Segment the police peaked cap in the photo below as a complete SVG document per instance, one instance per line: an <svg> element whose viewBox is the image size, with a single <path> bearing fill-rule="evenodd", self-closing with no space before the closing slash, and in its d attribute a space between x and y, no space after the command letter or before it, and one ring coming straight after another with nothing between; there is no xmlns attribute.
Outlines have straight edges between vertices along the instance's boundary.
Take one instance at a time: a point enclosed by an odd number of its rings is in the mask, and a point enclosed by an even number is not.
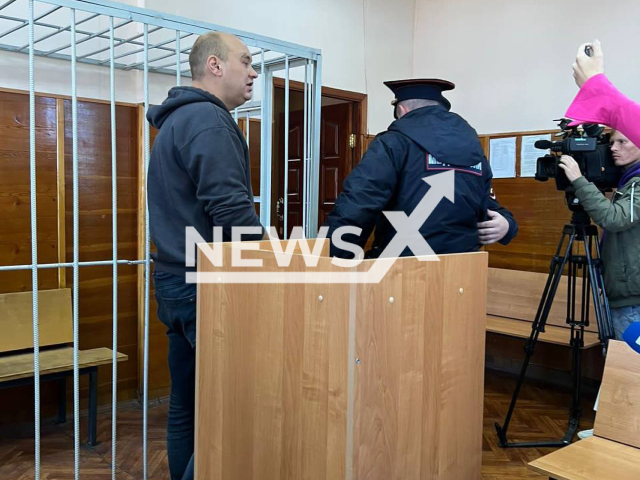
<svg viewBox="0 0 640 480"><path fill-rule="evenodd" d="M394 92L395 99L390 103L395 106L399 102L412 99L423 99L434 100L442 103L449 111L451 107L450 103L442 94L443 91L453 90L456 86L451 82L439 79L408 79L404 80L388 81L383 83Z"/></svg>

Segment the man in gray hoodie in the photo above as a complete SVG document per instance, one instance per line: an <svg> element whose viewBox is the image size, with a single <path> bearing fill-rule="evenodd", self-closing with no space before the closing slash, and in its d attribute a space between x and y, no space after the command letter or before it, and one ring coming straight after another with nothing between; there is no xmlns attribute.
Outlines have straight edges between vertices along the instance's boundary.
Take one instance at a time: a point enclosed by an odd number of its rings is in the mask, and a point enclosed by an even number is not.
<svg viewBox="0 0 640 480"><path fill-rule="evenodd" d="M234 35L211 32L199 37L193 46L189 58L193 81L191 87L173 87L162 105L151 107L146 115L149 122L158 130L151 155L147 184L151 238L158 251L153 255L155 293L158 305L158 316L167 328L171 390L167 433L168 455L171 480L193 479L195 389L196 285L185 282L185 273L196 269L186 265L185 252L186 227L193 227L206 242L213 242L213 227L222 227L224 241L231 240L231 227L261 227L254 205L248 149L244 136L231 116L230 111L250 100L256 73L252 66L252 57L246 45ZM258 240L264 236L260 234L242 236L246 240Z"/></svg>

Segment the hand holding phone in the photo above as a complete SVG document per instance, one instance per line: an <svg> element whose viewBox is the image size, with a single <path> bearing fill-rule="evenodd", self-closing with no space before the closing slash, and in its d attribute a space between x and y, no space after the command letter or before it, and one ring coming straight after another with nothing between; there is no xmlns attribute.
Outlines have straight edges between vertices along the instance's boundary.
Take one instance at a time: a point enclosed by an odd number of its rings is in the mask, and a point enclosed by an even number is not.
<svg viewBox="0 0 640 480"><path fill-rule="evenodd" d="M604 62L602 50L599 41L595 40L594 42L584 44L580 46L576 59L576 61L573 65L573 75L577 85L581 88L587 80L598 74L604 73Z"/></svg>

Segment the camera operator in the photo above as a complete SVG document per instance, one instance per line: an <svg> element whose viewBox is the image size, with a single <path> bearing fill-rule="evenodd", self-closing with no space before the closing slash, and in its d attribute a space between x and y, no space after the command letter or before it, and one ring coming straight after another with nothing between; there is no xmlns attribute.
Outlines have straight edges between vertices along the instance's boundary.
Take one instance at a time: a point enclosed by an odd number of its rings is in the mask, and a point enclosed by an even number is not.
<svg viewBox="0 0 640 480"><path fill-rule="evenodd" d="M621 340L626 327L635 320L640 322L640 149L618 130L611 135L610 146L615 165L623 168L623 174L611 201L606 198L595 185L587 180L583 175L578 164L571 156L562 155L559 165L564 171L584 209L596 224L605 230L602 241L602 258L606 293L609 299L614 330L617 339Z"/></svg>
<svg viewBox="0 0 640 480"><path fill-rule="evenodd" d="M608 79L604 74L604 58L600 42L596 39L594 42L581 45L573 67L575 82L581 89L567 111L566 116L575 120L571 125L576 125L582 123L598 123L606 125L619 131L630 139L635 145L640 145L640 104L634 102L622 94Z"/></svg>

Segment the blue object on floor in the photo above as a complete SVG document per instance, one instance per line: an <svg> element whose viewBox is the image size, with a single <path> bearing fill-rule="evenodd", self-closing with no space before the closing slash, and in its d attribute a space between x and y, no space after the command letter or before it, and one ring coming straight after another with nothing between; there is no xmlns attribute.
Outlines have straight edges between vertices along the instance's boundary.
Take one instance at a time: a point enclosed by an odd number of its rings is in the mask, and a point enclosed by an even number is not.
<svg viewBox="0 0 640 480"><path fill-rule="evenodd" d="M630 347L638 353L640 353L640 322L633 322L625 331L623 335L623 339Z"/></svg>

